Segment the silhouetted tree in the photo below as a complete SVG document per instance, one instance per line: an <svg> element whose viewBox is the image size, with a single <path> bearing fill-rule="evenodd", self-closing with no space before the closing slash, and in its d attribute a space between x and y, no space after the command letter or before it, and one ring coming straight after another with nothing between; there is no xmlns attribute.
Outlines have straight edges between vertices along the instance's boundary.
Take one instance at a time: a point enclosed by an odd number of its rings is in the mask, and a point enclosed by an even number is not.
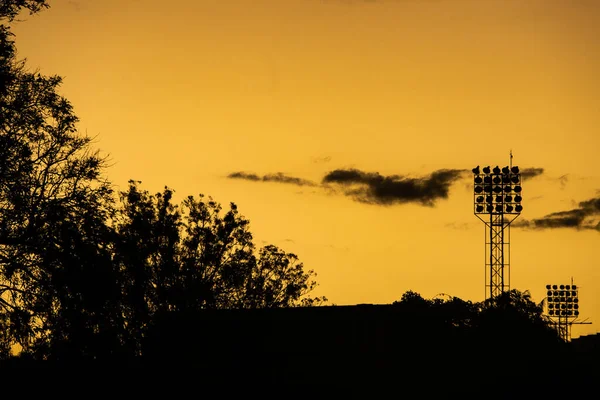
<svg viewBox="0 0 600 400"><path fill-rule="evenodd" d="M484 340L495 341L498 349L503 348L508 352L528 352L541 351L549 345L554 345L560 341L556 330L543 315L543 309L533 301L528 291L522 292L514 288L479 304L480 309L474 327L479 337L488 338Z"/></svg>
<svg viewBox="0 0 600 400"><path fill-rule="evenodd" d="M328 300L324 297L310 297L306 295L313 291L317 283L311 278L316 275L313 270L305 271L303 265L295 254L286 252L273 245L267 245L259 250L259 256L248 277L246 277L244 288L238 296L234 304L244 308L267 308L278 307L311 306L323 304Z"/></svg>
<svg viewBox="0 0 600 400"><path fill-rule="evenodd" d="M38 12L44 8L48 8L49 6L46 0L2 0L0 3L0 18L5 19L11 21L24 9L28 10L32 14Z"/></svg>
<svg viewBox="0 0 600 400"><path fill-rule="evenodd" d="M305 271L297 256L270 245L256 250L249 228L249 221L241 216L235 204L231 203L229 209L224 214L221 206L211 198L187 196L179 206L172 203L173 191L167 188L154 196L139 188L140 182L130 181L128 191L121 193L121 207L115 217L116 240L114 258L119 268L123 295L123 312L132 345L141 352L140 344L155 314L173 311L190 312L206 309L263 308L321 304L327 300L322 297L307 296L316 286L314 270Z"/></svg>
<svg viewBox="0 0 600 400"><path fill-rule="evenodd" d="M121 207L115 215L115 228L116 232L113 258L119 271L119 282L123 298L122 307L127 333L127 341L137 355L141 351L140 342L154 313L159 310L166 311L172 309L170 302L179 297L175 292L180 286L180 268L177 257L177 245L180 240L179 233L181 218L176 206L171 203L172 191L168 189L154 196L138 189L138 182L130 181L129 191L121 193Z"/></svg>
<svg viewBox="0 0 600 400"><path fill-rule="evenodd" d="M23 9L28 10L30 14L38 13L41 9L49 7L46 0L1 0L0 3L0 95L6 95L7 84L15 79L15 72L16 62L14 58L15 54L15 45L12 39L13 35L7 23L12 22Z"/></svg>
<svg viewBox="0 0 600 400"><path fill-rule="evenodd" d="M178 206L173 204L171 189L152 197L132 182L127 192L121 194L122 206L116 209L111 186L101 175L106 162L91 147L91 138L79 134L76 129L77 119L69 102L58 93L62 78L28 71L23 61L17 60L9 29L2 25L0 54L2 83L0 87L0 315L8 333L0 346L10 348L16 345L38 358L96 358L110 355L123 347L139 355L139 344L150 321L157 312L180 311L219 308L262 308L320 304L326 299L307 296L315 288L314 271L305 271L295 255L271 246L256 250L248 228L249 222L241 216L234 203L224 215L220 205L211 199L188 197ZM21 6L34 12L44 7L44 2L23 1L3 4L3 18L13 20Z"/></svg>
<svg viewBox="0 0 600 400"><path fill-rule="evenodd" d="M112 341L118 341L118 336L112 329L117 325L119 292L111 258L112 232L107 225L112 209L112 189L100 174L105 163L98 153L90 149L91 138L79 134L76 129L77 119L69 102L57 92L62 78L28 71L23 61L16 60L9 29L3 25L0 34L0 55L2 82L0 93L0 306L10 333L10 346L19 345L26 351L46 357L53 353L67 354L66 348L93 357L105 352L93 347L106 342L106 335L112 336ZM33 13L46 6L45 1L4 1L0 7L0 18L11 21L23 6Z"/></svg>

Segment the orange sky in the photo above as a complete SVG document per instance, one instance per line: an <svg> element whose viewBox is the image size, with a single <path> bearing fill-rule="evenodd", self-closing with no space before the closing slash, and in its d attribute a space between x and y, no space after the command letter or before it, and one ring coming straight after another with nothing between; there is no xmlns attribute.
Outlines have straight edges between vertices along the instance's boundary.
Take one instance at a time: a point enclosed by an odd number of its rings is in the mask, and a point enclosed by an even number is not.
<svg viewBox="0 0 600 400"><path fill-rule="evenodd" d="M472 182L468 176L451 184L448 198L439 198L432 207L413 202L385 206L363 203L320 186L321 179L333 169L352 169L418 179L440 169L469 169L478 164L507 165L511 148L515 163L523 168L543 168L545 173L524 182L524 210L519 220L539 219L550 213L578 208L579 202L600 197L599 127L600 123L600 2L593 0L180 0L169 4L156 0L50 0L51 9L14 24L19 54L44 73L64 76L63 94L74 104L81 130L97 137L97 146L112 159L108 177L122 189L131 177L153 192L168 184L180 196L203 193L225 204L233 200L250 222L258 244L272 243L297 254L305 265L318 273L319 291L336 304L391 303L409 289L429 298L444 293L479 302L484 298L484 226L473 214ZM571 276L581 289L582 316L594 324L574 326L573 337L598 331L600 319L600 276L597 258L600 232L593 229L511 229L511 287L530 291L537 302L543 300L546 283L570 283ZM241 171L261 176L278 172L317 183L313 186L228 179L227 174Z"/></svg>

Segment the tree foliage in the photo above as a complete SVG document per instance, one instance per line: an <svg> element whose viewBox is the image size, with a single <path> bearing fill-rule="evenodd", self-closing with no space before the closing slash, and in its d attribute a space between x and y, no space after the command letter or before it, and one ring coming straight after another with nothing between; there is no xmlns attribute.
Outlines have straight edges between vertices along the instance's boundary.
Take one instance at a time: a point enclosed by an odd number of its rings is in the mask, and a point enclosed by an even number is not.
<svg viewBox="0 0 600 400"><path fill-rule="evenodd" d="M79 348L92 345L91 337L97 337L114 324L117 296L114 272L112 268L110 250L110 230L106 224L112 208L112 188L100 175L105 164L98 152L90 150L92 138L80 135L76 128L77 118L69 101L58 93L62 78L28 71L24 62L15 59L13 44L3 32L3 84L0 101L0 303L7 316L12 339L27 351L47 353L50 346L68 342ZM37 1L5 2L2 11L12 19L20 6L37 12L45 3Z"/></svg>
<svg viewBox="0 0 600 400"><path fill-rule="evenodd" d="M116 214L115 226L116 238L114 258L120 272L123 297L123 308L129 334L135 344L141 342L154 315L166 312L185 312L212 309L291 307L302 305L319 305L327 300L322 297L315 298L307 296L316 287L314 270L305 271L296 255L285 252L272 244L256 250L249 228L249 221L242 216L233 202L225 213L220 204L202 194L197 197L189 196L178 205L173 203L173 191L166 187L163 192L152 195L139 187L140 182L131 181L128 190L121 193L121 207Z"/></svg>
<svg viewBox="0 0 600 400"><path fill-rule="evenodd" d="M7 19L10 21L14 20L17 15L24 9L29 11L31 14L36 13L49 6L46 0L2 0L0 3L0 19Z"/></svg>
<svg viewBox="0 0 600 400"><path fill-rule="evenodd" d="M180 206L173 203L173 192L168 188L153 196L132 181L128 190L119 198L103 175L107 163L92 146L92 138L77 132L78 120L69 101L59 93L62 80L59 76L47 76L27 68L25 61L16 59L16 48L9 25L24 11L35 13L49 6L44 0L1 0L0 5L0 102L0 330L0 359L16 346L35 358L67 359L112 357L123 352L137 356L147 326L157 312L220 308L287 307L302 304L317 304L320 300L306 296L315 286L313 271L305 272L297 257L272 246L257 250L254 246L248 220L242 217L233 202L224 214L218 202L203 196L186 198Z"/></svg>

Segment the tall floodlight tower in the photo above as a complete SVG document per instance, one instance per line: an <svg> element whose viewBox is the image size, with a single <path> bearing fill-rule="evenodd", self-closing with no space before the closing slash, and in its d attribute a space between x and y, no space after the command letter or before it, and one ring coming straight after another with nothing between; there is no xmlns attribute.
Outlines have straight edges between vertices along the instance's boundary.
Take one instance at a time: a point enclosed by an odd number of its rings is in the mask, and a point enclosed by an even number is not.
<svg viewBox="0 0 600 400"><path fill-rule="evenodd" d="M485 225L485 290L486 298L493 298L510 289L510 225L520 214L522 210L522 196L521 175L517 166L512 166L512 160L511 165L501 168L497 166L492 169L488 166L481 169L477 166L472 171L474 175L474 213Z"/></svg>

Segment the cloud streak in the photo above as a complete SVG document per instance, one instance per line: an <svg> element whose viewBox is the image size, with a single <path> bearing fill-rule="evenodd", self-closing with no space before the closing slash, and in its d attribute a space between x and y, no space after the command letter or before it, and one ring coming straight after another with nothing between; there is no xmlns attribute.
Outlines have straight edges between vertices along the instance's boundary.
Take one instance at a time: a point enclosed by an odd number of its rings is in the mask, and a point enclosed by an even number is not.
<svg viewBox="0 0 600 400"><path fill-rule="evenodd" d="M600 198L594 198L579 203L577 208L569 210L556 212L547 215L541 218L529 220L516 221L514 226L523 228L536 229L572 228L582 230L596 230L600 232Z"/></svg>
<svg viewBox="0 0 600 400"><path fill-rule="evenodd" d="M544 168L526 168L521 170L521 177L524 179L530 179L538 176L543 174L544 172Z"/></svg>
<svg viewBox="0 0 600 400"><path fill-rule="evenodd" d="M271 182L289 184L299 186L317 186L317 184L311 181L304 179L296 177L286 175L280 172L272 174L268 174L263 176L260 176L256 174L241 171L237 172L229 173L228 178L233 179L237 179L253 181Z"/></svg>
<svg viewBox="0 0 600 400"><path fill-rule="evenodd" d="M438 200L448 199L450 187L458 180L469 175L468 170L458 169L440 169L428 175L419 177L413 177L402 175L382 175L377 172L370 172L352 168L346 169L335 169L325 174L320 183L293 176L288 176L281 172L263 175L241 171L230 173L227 178L259 182L272 182L300 186L319 187L330 190L330 193L340 193L362 203L388 206L388 205L412 203L427 206L434 206ZM521 169L521 174L524 179L531 179L544 174L544 168L531 168ZM328 162L331 158L325 157L318 162ZM553 222L539 222L539 224L550 224Z"/></svg>
<svg viewBox="0 0 600 400"><path fill-rule="evenodd" d="M387 205L406 203L416 203L432 207L438 199L447 199L450 187L466 170L444 169L436 171L427 176L419 178L414 178L397 175L384 176L376 172L367 172L356 169L337 169L327 173L321 182L325 185L335 184L343 187L345 195L349 196L357 201L370 204Z"/></svg>

